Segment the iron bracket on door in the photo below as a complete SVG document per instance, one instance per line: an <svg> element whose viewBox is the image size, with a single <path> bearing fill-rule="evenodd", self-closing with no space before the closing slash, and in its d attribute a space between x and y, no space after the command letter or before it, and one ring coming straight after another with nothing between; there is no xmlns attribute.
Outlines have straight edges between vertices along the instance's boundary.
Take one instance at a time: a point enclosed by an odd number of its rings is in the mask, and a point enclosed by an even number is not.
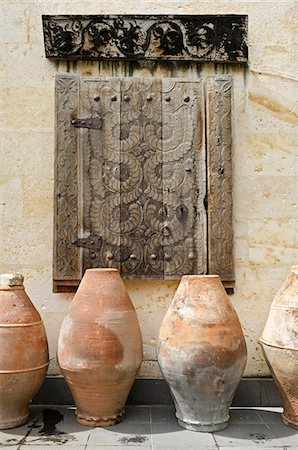
<svg viewBox="0 0 298 450"><path fill-rule="evenodd" d="M92 117L88 118L73 118L71 122L74 127L79 128L97 129L101 129L102 127L102 119L98 117Z"/></svg>
<svg viewBox="0 0 298 450"><path fill-rule="evenodd" d="M91 236L89 237L83 238L79 238L72 242L72 244L78 247L81 247L92 250L99 250L101 249L102 241L102 237L98 236Z"/></svg>

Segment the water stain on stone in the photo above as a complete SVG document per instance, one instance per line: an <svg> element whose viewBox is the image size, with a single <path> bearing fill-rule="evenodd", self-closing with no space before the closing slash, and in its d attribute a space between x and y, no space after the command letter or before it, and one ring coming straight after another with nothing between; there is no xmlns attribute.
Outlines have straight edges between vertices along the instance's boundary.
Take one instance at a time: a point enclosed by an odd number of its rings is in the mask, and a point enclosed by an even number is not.
<svg viewBox="0 0 298 450"><path fill-rule="evenodd" d="M297 113L291 109L287 108L279 102L269 98L263 95L253 94L255 93L249 93L249 98L252 102L256 103L270 111L273 115L279 119L291 124L296 124L298 119Z"/></svg>
<svg viewBox="0 0 298 450"><path fill-rule="evenodd" d="M56 426L59 422L63 421L63 416L59 411L51 409L44 409L43 412L43 425L44 423L42 430L39 431L40 434L44 434L48 436L60 434L64 434L64 432L59 431L56 427Z"/></svg>
<svg viewBox="0 0 298 450"><path fill-rule="evenodd" d="M145 442L148 438L143 436L137 435L135 435L131 437L123 437L119 439L119 442L122 444L132 444L130 443L136 444L140 444Z"/></svg>

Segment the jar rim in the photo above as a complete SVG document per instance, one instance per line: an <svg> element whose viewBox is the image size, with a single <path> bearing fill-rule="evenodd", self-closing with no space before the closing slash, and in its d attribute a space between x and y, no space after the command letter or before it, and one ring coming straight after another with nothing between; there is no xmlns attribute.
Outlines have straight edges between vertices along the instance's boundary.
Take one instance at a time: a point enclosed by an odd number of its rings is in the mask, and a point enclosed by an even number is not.
<svg viewBox="0 0 298 450"><path fill-rule="evenodd" d="M21 286L23 285L24 277L23 275L17 272L13 272L9 273L6 273L0 274L0 286L11 286L9 287L17 286Z"/></svg>

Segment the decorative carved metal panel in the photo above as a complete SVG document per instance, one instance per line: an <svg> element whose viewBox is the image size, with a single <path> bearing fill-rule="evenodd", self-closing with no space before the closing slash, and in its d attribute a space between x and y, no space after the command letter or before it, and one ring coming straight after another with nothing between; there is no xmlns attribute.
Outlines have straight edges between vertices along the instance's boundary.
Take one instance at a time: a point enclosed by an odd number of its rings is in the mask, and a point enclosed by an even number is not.
<svg viewBox="0 0 298 450"><path fill-rule="evenodd" d="M55 244L54 279L65 284L78 281L84 270L90 267L117 267L125 278L179 278L184 274L213 272L223 275L223 280L233 280L231 217L231 161L230 108L231 80L226 78L213 78L207 81L204 94L202 82L173 79L128 78L90 79L61 75L56 80L57 135L56 140ZM205 107L208 113L205 127Z"/></svg>
<svg viewBox="0 0 298 450"><path fill-rule="evenodd" d="M44 15L43 20L43 26L46 57L59 59L123 59L127 60L146 59L205 61L242 63L248 61L247 36L247 15L168 15L164 16L150 15L95 15L91 16L77 15L58 15L52 16Z"/></svg>

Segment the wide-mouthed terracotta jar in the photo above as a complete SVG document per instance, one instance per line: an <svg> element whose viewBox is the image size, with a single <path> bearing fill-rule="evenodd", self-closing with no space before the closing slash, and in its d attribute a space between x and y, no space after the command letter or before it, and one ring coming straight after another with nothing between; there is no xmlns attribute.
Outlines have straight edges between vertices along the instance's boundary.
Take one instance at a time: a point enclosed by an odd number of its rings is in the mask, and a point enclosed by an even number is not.
<svg viewBox="0 0 298 450"><path fill-rule="evenodd" d="M49 361L47 340L43 324L40 315L30 300L24 289L22 275L17 273L0 275L0 429L6 429L20 426L27 422L29 417L29 403L38 391L42 384L47 371Z"/></svg>
<svg viewBox="0 0 298 450"><path fill-rule="evenodd" d="M229 408L245 367L247 354L245 341L241 326L236 313L225 291L218 275L192 275L182 277L179 287L165 316L160 330L158 348L158 361L162 372L170 388L176 408L176 415L181 426L190 430L208 432L224 429L228 425L229 417Z"/></svg>
<svg viewBox="0 0 298 450"><path fill-rule="evenodd" d="M60 332L58 344L58 363L75 399L77 420L81 424L91 426L109 426L118 422L123 418L126 401L142 361L142 338L136 312L117 269L88 269L85 273L77 292L72 300L69 311L64 320Z"/></svg>
<svg viewBox="0 0 298 450"><path fill-rule="evenodd" d="M266 360L281 396L284 410L282 416L283 422L293 428L298 429L298 266L293 266L289 275L273 300L265 327L262 336L260 340Z"/></svg>

